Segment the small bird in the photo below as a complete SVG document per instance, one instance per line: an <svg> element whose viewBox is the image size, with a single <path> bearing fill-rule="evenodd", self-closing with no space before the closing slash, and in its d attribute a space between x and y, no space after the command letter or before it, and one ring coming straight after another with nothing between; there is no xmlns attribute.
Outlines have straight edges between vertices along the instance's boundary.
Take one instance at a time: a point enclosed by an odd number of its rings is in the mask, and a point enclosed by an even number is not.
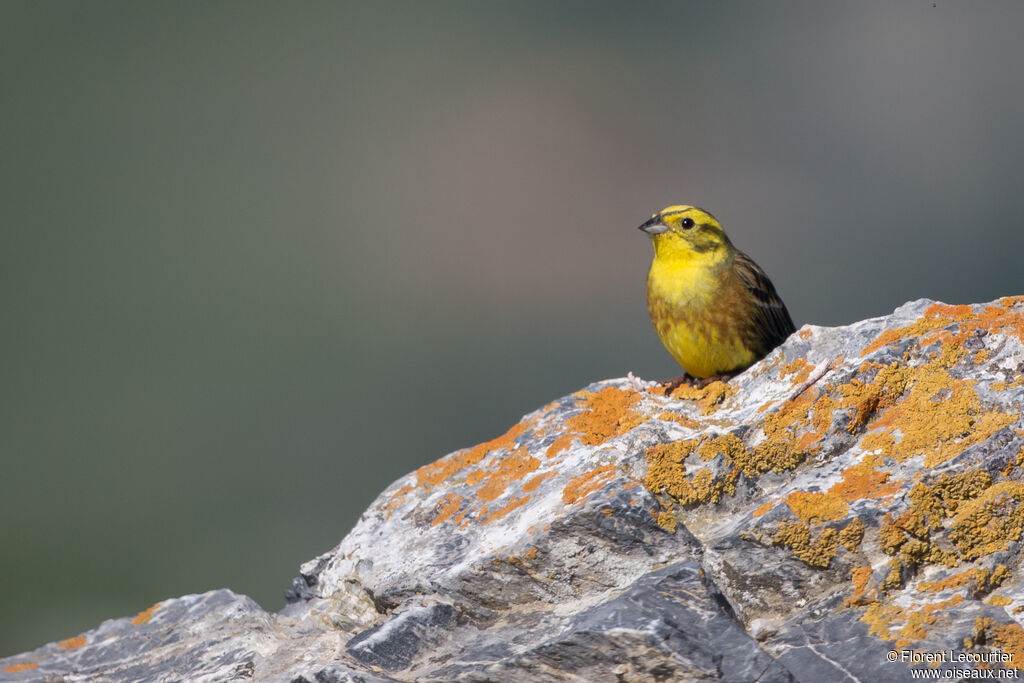
<svg viewBox="0 0 1024 683"><path fill-rule="evenodd" d="M762 358L796 330L790 315L764 271L745 254L735 248L716 219L706 211L692 206L672 205L655 214L638 228L652 237L654 256L647 278L647 304L653 325L664 346L687 374L664 382L667 394L683 383L701 387L715 380L730 378Z"/></svg>

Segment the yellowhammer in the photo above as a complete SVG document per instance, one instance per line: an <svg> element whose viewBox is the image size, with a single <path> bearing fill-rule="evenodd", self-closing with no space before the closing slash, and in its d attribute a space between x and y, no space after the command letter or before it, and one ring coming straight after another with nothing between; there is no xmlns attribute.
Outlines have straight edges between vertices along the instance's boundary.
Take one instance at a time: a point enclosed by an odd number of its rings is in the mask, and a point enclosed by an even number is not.
<svg viewBox="0 0 1024 683"><path fill-rule="evenodd" d="M791 317L764 271L746 255L735 248L716 219L704 210L690 206L677 205L665 208L638 228L651 236L655 254L647 278L647 301L651 320L664 346L687 374L667 382L670 391L685 381L702 386L716 379L726 379L740 372L763 357L796 330Z"/></svg>

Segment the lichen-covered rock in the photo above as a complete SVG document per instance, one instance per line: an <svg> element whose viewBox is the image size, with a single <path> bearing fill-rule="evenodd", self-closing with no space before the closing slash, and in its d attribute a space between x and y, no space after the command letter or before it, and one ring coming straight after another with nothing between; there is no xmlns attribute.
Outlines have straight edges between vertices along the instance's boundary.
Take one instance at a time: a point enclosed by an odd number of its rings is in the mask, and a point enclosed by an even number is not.
<svg viewBox="0 0 1024 683"><path fill-rule="evenodd" d="M945 677L1016 674L1024 665L1024 574L1019 553L1024 524L1024 298L1007 298L986 305L950 306L922 300L905 305L892 315L840 328L804 327L765 359L731 381L664 395L662 388L632 378L598 383L535 411L494 440L451 454L398 480L379 496L337 548L303 565L282 614L269 614L227 590L165 601L135 618L112 621L76 638L0 661L0 679L343 681L555 681L562 680L909 681L912 667Z"/></svg>

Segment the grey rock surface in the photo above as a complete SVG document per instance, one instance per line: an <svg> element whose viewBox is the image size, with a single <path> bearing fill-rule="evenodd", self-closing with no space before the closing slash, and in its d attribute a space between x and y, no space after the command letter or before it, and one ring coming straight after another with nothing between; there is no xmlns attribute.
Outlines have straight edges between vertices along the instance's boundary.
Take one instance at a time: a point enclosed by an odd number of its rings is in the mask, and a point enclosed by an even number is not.
<svg viewBox="0 0 1024 683"><path fill-rule="evenodd" d="M937 680L1017 674L1024 665L1023 596L1020 547L1024 524L1024 297L972 306L949 306L924 300L908 303L892 314L839 328L804 327L761 362L727 383L678 390L668 397L657 385L632 378L601 382L542 407L493 440L449 455L396 481L381 494L336 548L302 565L283 612L269 614L249 599L224 590L167 600L134 617L108 621L87 633L0 661L0 681L786 681L911 681L911 669L939 673Z"/></svg>

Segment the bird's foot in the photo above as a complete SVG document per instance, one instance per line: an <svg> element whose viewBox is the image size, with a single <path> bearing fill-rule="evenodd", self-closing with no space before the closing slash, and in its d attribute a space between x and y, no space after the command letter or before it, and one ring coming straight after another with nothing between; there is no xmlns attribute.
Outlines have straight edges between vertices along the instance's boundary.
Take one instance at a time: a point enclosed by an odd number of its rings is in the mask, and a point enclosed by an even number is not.
<svg viewBox="0 0 1024 683"><path fill-rule="evenodd" d="M663 387L664 387L664 396L670 396L679 386L694 386L694 382L699 380L687 374L684 374L677 377L661 380L657 383Z"/></svg>
<svg viewBox="0 0 1024 683"><path fill-rule="evenodd" d="M740 373L738 372L732 372L728 373L721 373L699 380L699 384L695 385L698 388L703 388L716 381L727 382Z"/></svg>
<svg viewBox="0 0 1024 683"><path fill-rule="evenodd" d="M678 377L659 381L659 384L665 388L665 395L670 396L674 390L681 386L688 386L697 389L702 389L716 381L721 381L725 382L739 373L721 373L704 378L696 378L686 374L682 375Z"/></svg>

